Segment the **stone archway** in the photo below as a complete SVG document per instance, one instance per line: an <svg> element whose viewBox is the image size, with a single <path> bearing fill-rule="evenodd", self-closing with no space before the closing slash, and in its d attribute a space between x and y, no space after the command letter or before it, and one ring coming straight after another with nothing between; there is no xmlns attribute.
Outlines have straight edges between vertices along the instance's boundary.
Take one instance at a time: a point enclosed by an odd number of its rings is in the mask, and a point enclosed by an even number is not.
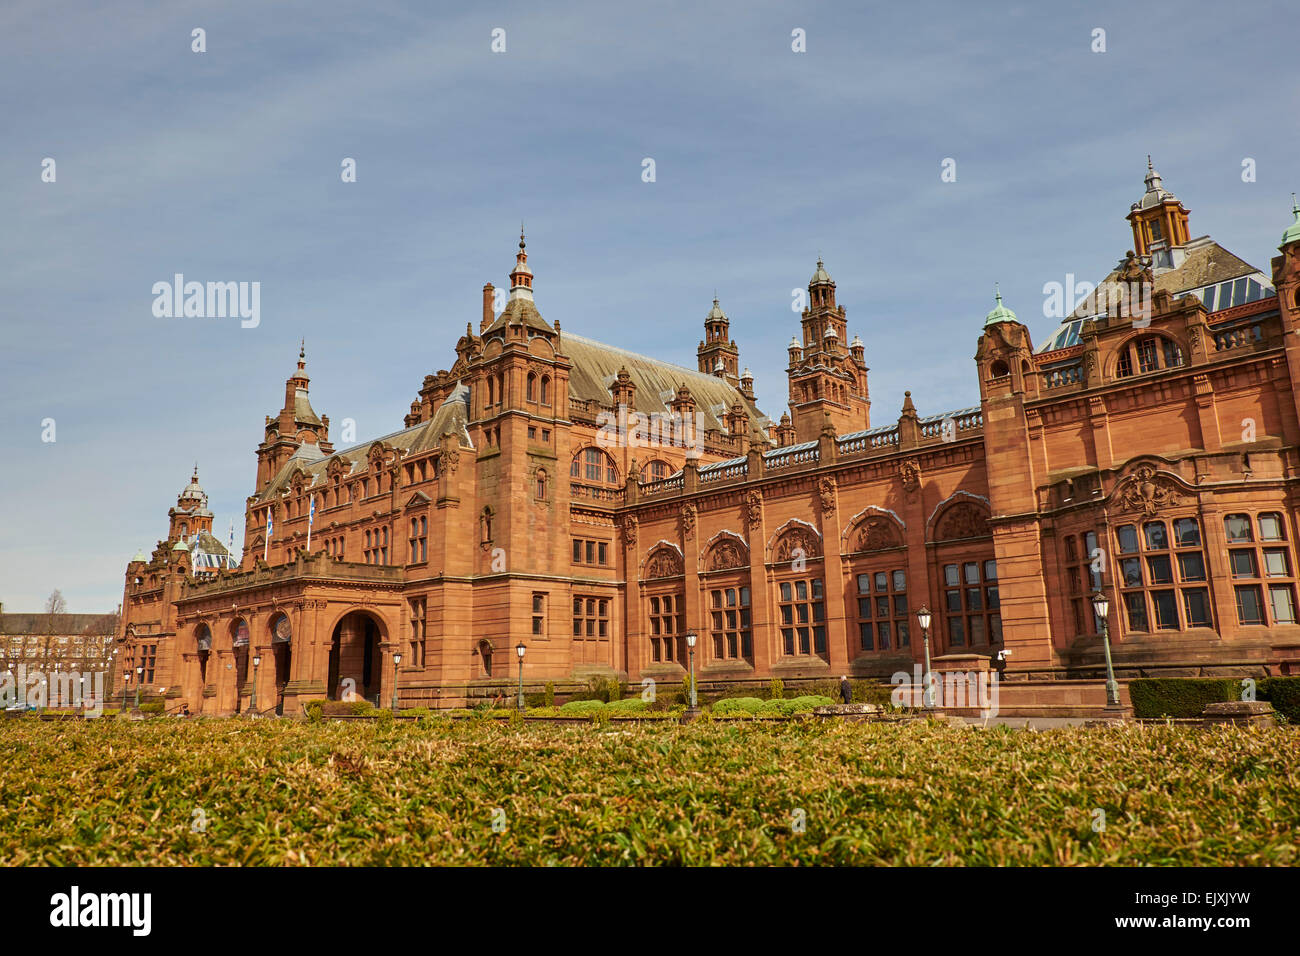
<svg viewBox="0 0 1300 956"><path fill-rule="evenodd" d="M384 639L381 622L374 614L363 610L354 610L343 616L334 627L330 643L327 695L333 700L348 699L353 693L358 698L374 700L381 691L383 664L381 645Z"/></svg>
<svg viewBox="0 0 1300 956"><path fill-rule="evenodd" d="M283 715L285 689L290 679L292 658L292 625L288 615L281 613L274 616L270 622L270 630L271 664L273 669L275 710L277 715Z"/></svg>
<svg viewBox="0 0 1300 956"><path fill-rule="evenodd" d="M230 637L233 656L234 712L240 714L244 705L244 691L249 679L251 646L251 628L246 618L236 617L230 624Z"/></svg>

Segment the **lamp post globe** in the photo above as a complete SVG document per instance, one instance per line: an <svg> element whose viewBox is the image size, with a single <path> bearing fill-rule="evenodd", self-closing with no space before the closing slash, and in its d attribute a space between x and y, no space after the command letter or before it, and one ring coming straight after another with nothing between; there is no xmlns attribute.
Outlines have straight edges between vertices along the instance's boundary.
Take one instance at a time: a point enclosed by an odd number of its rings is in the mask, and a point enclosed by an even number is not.
<svg viewBox="0 0 1300 956"><path fill-rule="evenodd" d="M689 671L689 709L692 714L698 712L698 702L696 686L694 676L694 651L698 636L692 631L685 634L685 639L688 649Z"/></svg>
<svg viewBox="0 0 1300 956"><path fill-rule="evenodd" d="M135 692L135 709L139 711L140 703L140 687L142 680L143 666L138 666L136 669Z"/></svg>
<svg viewBox="0 0 1300 956"><path fill-rule="evenodd" d="M523 663L526 650L526 645L521 641L515 648L518 659L518 685L516 706L518 711L522 713L525 706L523 688Z"/></svg>
<svg viewBox="0 0 1300 956"><path fill-rule="evenodd" d="M931 666L930 646L929 637L932 615L927 605L923 605L917 610L917 618L923 633L925 667L923 679L923 702L925 707L932 709L935 705L934 684Z"/></svg>
<svg viewBox="0 0 1300 956"><path fill-rule="evenodd" d="M395 715L399 709L399 704L397 683L398 671L402 658L402 654L398 652L393 653L394 670L392 700L392 710Z"/></svg>
<svg viewBox="0 0 1300 956"><path fill-rule="evenodd" d="M261 659L260 654L256 654L252 657L253 671L253 677L250 700L250 715L255 716L257 711L256 703L257 685L257 674Z"/></svg>
<svg viewBox="0 0 1300 956"><path fill-rule="evenodd" d="M1118 683L1115 677L1109 641L1109 627L1108 623L1109 601L1104 593L1099 590L1092 597L1093 610L1101 623L1106 670L1106 680L1107 710L1115 710L1120 708L1119 692Z"/></svg>

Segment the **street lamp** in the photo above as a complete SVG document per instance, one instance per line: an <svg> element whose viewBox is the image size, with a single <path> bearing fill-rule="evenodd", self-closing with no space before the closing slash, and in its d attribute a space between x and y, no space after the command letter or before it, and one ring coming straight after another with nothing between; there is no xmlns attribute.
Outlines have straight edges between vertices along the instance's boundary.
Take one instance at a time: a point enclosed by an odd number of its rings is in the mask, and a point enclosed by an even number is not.
<svg viewBox="0 0 1300 956"><path fill-rule="evenodd" d="M130 669L124 671L122 676L123 682L122 697L121 710L126 711L126 703L127 689L130 682Z"/></svg>
<svg viewBox="0 0 1300 956"><path fill-rule="evenodd" d="M931 611L924 604L917 610L917 619L923 633L925 663L923 701L925 707L932 709L935 705L933 681L931 664L929 634L932 617Z"/></svg>
<svg viewBox="0 0 1300 956"><path fill-rule="evenodd" d="M694 650L698 636L692 631L687 633L685 637L688 649L689 671L689 712L694 713L698 711L697 696L694 674Z"/></svg>
<svg viewBox="0 0 1300 956"><path fill-rule="evenodd" d="M253 680L250 699L250 714L256 717L256 701L257 679L257 672L260 665L260 654L256 654L252 657L253 671Z"/></svg>
<svg viewBox="0 0 1300 956"><path fill-rule="evenodd" d="M1109 639L1108 613L1109 609L1109 601L1103 592L1099 590L1092 597L1093 608L1102 625L1103 646L1105 657L1107 677L1106 683L1107 703L1107 709L1118 709L1120 705L1118 684L1114 675Z"/></svg>
<svg viewBox="0 0 1300 956"><path fill-rule="evenodd" d="M140 685L142 680L143 666L138 666L136 669L135 694L135 710L139 711L140 705Z"/></svg>
<svg viewBox="0 0 1300 956"><path fill-rule="evenodd" d="M400 652L393 653L394 670L394 674L392 698L392 709L394 714L398 713L399 706L397 682L398 670L402 657Z"/></svg>
<svg viewBox="0 0 1300 956"><path fill-rule="evenodd" d="M519 664L518 685L517 708L521 713L524 709L525 705L523 689L523 662L526 650L525 644L521 641L516 647L516 652Z"/></svg>

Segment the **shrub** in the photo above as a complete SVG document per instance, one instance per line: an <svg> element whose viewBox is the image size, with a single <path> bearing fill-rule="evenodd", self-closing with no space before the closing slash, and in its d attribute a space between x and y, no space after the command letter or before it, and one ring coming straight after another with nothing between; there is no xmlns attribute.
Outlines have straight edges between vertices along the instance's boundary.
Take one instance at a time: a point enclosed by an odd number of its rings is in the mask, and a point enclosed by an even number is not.
<svg viewBox="0 0 1300 956"><path fill-rule="evenodd" d="M431 715L431 711L426 707L416 707L407 709L401 711L402 715L417 718L423 718Z"/></svg>
<svg viewBox="0 0 1300 956"><path fill-rule="evenodd" d="M769 681L768 693L769 699L776 700L784 699L784 686L783 682L780 678L774 677Z"/></svg>
<svg viewBox="0 0 1300 956"><path fill-rule="evenodd" d="M835 701L828 696L820 695L804 695L784 702L790 706L789 714L810 713L814 707L832 705Z"/></svg>
<svg viewBox="0 0 1300 956"><path fill-rule="evenodd" d="M754 716L788 716L789 712L788 708L791 703L782 699L769 699L762 702L760 706L754 711Z"/></svg>
<svg viewBox="0 0 1300 956"><path fill-rule="evenodd" d="M547 717L558 716L560 713L560 708L553 706L532 707L525 711L525 716L532 717Z"/></svg>
<svg viewBox="0 0 1300 956"><path fill-rule="evenodd" d="M307 720L312 723L320 723L323 719L323 707L325 702L321 700L312 700L306 704L305 709Z"/></svg>
<svg viewBox="0 0 1300 956"><path fill-rule="evenodd" d="M1275 710L1291 724L1300 724L1300 677L1272 677L1260 681L1257 687L1257 696L1272 703Z"/></svg>
<svg viewBox="0 0 1300 956"><path fill-rule="evenodd" d="M1199 717L1207 704L1241 700L1241 686L1238 679L1228 678L1146 678L1129 681L1128 688L1135 718L1190 718Z"/></svg>
<svg viewBox="0 0 1300 956"><path fill-rule="evenodd" d="M321 701L323 716L371 716L376 709L367 700L358 700L356 701Z"/></svg>
<svg viewBox="0 0 1300 956"><path fill-rule="evenodd" d="M388 709L382 709L377 711L376 715L377 719L377 723L380 728L390 728L394 725L396 718L392 710Z"/></svg>
<svg viewBox="0 0 1300 956"><path fill-rule="evenodd" d="M567 703L558 708L558 715L563 716L589 716L603 711L606 705L602 700L575 700Z"/></svg>
<svg viewBox="0 0 1300 956"><path fill-rule="evenodd" d="M548 707L555 707L555 687L553 681L546 681L543 697L543 706Z"/></svg>
<svg viewBox="0 0 1300 956"><path fill-rule="evenodd" d="M163 713L164 709L164 702L160 701L154 701L141 704L139 710L142 714L151 715L158 715Z"/></svg>
<svg viewBox="0 0 1300 956"><path fill-rule="evenodd" d="M757 697L738 697L736 698L726 698L718 701L712 706L712 710L715 715L742 714L754 715L765 702Z"/></svg>
<svg viewBox="0 0 1300 956"><path fill-rule="evenodd" d="M605 711L611 714L619 715L624 714L641 713L649 710L649 703L639 698L628 698L615 701L605 706Z"/></svg>

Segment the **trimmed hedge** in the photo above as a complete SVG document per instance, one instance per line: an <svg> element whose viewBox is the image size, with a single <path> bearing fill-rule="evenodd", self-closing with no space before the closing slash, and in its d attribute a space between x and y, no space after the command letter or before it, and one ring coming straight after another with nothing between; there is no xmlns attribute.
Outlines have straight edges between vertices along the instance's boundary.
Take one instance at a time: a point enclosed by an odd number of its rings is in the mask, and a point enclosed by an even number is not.
<svg viewBox="0 0 1300 956"><path fill-rule="evenodd" d="M742 714L755 715L765 703L781 704L781 701L766 702L756 697L739 697L735 698L723 698L712 705L712 711L715 715Z"/></svg>
<svg viewBox="0 0 1300 956"><path fill-rule="evenodd" d="M1200 716L1209 703L1236 701L1241 699L1240 679L1228 678L1144 678L1130 681L1128 687L1135 718L1192 718Z"/></svg>
<svg viewBox="0 0 1300 956"><path fill-rule="evenodd" d="M1257 689L1257 695L1260 699L1269 701L1277 712L1292 724L1300 724L1300 677L1273 677L1260 680Z"/></svg>

